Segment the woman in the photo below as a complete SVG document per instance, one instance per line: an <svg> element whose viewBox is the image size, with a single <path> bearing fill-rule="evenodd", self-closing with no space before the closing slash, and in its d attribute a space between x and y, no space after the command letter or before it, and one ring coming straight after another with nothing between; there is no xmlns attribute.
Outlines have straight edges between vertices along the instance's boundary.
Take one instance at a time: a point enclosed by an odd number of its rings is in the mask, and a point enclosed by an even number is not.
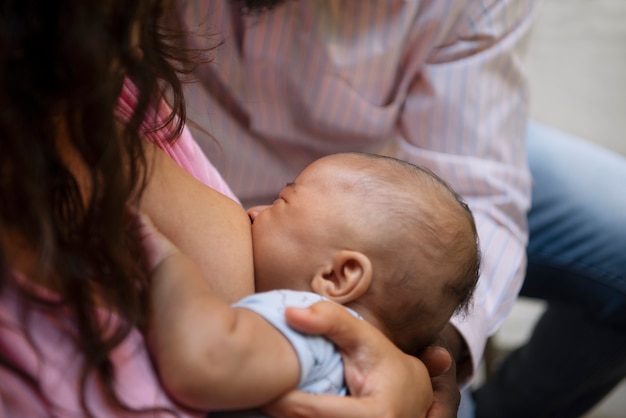
<svg viewBox="0 0 626 418"><path fill-rule="evenodd" d="M163 390L145 345L147 273L140 262L141 251L129 225L128 208L144 210L173 242L200 264L216 293L229 302L253 291L249 220L240 204L227 197L230 191L198 150L184 128L184 106L176 71L186 67L176 52L168 47L157 24L163 6L159 0L6 0L0 11L0 43L2 52L0 82L0 416L202 416L204 411L193 411L172 401ZM303 329L326 334L345 351L352 398L333 398L321 403L299 393L291 393L275 405L276 415L287 416L297 409L308 408L311 416L348 416L359 410L359 416L376 416L380 411L408 417L417 409L409 395L417 380L413 372L417 360L405 356L368 326L323 303L312 310L293 314L291 320ZM160 91L166 87L172 90L172 112L162 105ZM213 185L225 194L210 190L205 184Z"/></svg>

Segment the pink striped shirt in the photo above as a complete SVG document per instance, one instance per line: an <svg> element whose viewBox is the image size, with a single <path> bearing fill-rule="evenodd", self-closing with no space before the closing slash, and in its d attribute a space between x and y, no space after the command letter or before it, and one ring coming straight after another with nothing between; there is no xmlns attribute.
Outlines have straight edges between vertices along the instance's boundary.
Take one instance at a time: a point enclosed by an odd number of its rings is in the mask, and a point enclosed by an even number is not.
<svg viewBox="0 0 626 418"><path fill-rule="evenodd" d="M214 61L197 69L198 82L187 87L186 96L190 118L212 132L217 142L194 130L194 136L245 205L271 202L284 184L292 180L304 166L320 156L352 149L394 156L431 168L462 194L475 213L484 257L483 270L471 316L452 319L469 344L475 371L488 335L494 333L512 307L525 274L526 216L530 199L530 179L523 140L528 108L527 87L522 65L523 39L529 29L536 7L533 0L439 0L289 1L272 11L258 16L243 17L232 11L225 0L186 2L180 9L180 17L190 29L213 34L210 43L224 42L213 52ZM207 38L190 38L190 46L207 47Z"/></svg>
<svg viewBox="0 0 626 418"><path fill-rule="evenodd" d="M0 351L23 370L37 379L44 398L40 397L35 389L4 367L0 367L0 417L83 417L79 396L81 367L83 360L75 339L77 332L75 323L63 309L33 309L27 326L21 320L21 307L14 286L29 284L20 274L14 274L14 281L0 293ZM170 400L164 391L148 354L143 336L138 330L134 329L111 353L110 358L115 367L115 390L120 399L133 409L152 408L166 408L177 413L179 418L202 417L208 414L184 409ZM163 131L150 129L161 126L168 109L164 104L158 111L150 110L142 127L146 137L163 149L177 162L200 181L230 197L234 196L220 175L206 158L186 129L174 144L166 143ZM161 412L140 414L124 413L110 404L102 392L93 373L87 379L85 398L92 413L98 417L173 417L170 413ZM128 118L136 101L133 86L127 82L124 86L120 99L118 111L123 118ZM121 319L108 312L98 309L98 314L104 322L110 317L113 324ZM56 295L39 288L42 296L56 301Z"/></svg>

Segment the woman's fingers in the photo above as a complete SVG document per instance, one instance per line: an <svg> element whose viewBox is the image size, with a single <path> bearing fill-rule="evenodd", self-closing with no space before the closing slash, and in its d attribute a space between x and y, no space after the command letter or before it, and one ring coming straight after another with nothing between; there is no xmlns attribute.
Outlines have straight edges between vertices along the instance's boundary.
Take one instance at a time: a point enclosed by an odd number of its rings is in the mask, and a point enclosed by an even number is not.
<svg viewBox="0 0 626 418"><path fill-rule="evenodd" d="M303 309L297 308L288 308L286 312L286 317L290 326L302 332L312 334L322 334L327 338L339 346L342 350L349 351L359 347L362 339L368 337L369 334L379 334L381 333L369 324L364 325L363 321L355 317L351 314L343 307L337 304L330 302L319 302L308 308Z"/></svg>
<svg viewBox="0 0 626 418"><path fill-rule="evenodd" d="M438 346L429 346L422 351L418 357L425 365L428 370L431 377L437 377L447 372L452 365L452 359L450 353L445 348Z"/></svg>
<svg viewBox="0 0 626 418"><path fill-rule="evenodd" d="M346 383L351 397L313 396L293 393L280 400L274 406L282 407L281 417L324 417L347 418L358 417L363 418L385 416L413 418L424 417L432 402L432 388L428 371L422 362L416 358L403 353L395 346L377 329L365 321L356 318L339 305L329 302L320 302L305 309L289 308L286 313L287 320L290 325L302 332L323 335L335 343L342 354L345 370Z"/></svg>

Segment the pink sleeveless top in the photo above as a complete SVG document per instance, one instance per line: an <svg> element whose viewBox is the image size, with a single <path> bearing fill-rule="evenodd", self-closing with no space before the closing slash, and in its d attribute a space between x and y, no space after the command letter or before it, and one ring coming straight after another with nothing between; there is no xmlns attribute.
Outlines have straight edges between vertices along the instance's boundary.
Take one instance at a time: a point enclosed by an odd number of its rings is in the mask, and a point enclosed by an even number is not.
<svg viewBox="0 0 626 418"><path fill-rule="evenodd" d="M76 333L74 322L57 309L53 310L37 309L31 312L27 326L29 333L24 333L15 285L19 283L28 285L28 280L15 273L14 279L0 295L0 351L38 380L43 397L26 382L0 366L0 417L84 417L80 404L80 373L83 360L72 336ZM206 416L206 412L191 411L174 404L164 392L149 357L142 334L135 328L111 354L116 373L115 388L118 397L134 410L145 408L166 408L173 411L180 417L197 417ZM160 126L168 110L165 104L160 108L150 112L142 128L146 137L164 150L182 167L199 180L218 191L236 200L235 196L217 171L200 150L186 128L179 139L171 145L165 141L163 132L150 132L150 126ZM111 405L101 391L95 376L88 376L84 398L95 417L172 417L170 413L161 412L136 415L124 413ZM119 109L120 116L124 119L129 117L136 100L133 85L126 83L120 96ZM54 301L55 295L39 287L37 291L44 297ZM103 311L98 313L104 320L109 314ZM28 337L41 352L35 352ZM112 321L120 321L114 315Z"/></svg>
<svg viewBox="0 0 626 418"><path fill-rule="evenodd" d="M217 170L207 158L194 139L186 126L181 135L174 144L170 144L166 141L164 132L159 130L155 131L150 128L161 126L166 117L170 114L170 109L163 101L159 108L149 110L142 125L144 136L165 151L169 156L194 177L203 183L238 202L239 201ZM118 112L123 120L129 119L137 99L134 86L129 82L125 82L118 104Z"/></svg>

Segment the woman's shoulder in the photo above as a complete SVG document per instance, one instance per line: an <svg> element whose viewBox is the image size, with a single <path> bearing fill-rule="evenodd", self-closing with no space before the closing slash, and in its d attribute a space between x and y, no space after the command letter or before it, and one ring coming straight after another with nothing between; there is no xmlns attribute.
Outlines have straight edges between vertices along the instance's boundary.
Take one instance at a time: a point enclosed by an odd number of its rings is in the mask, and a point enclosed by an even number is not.
<svg viewBox="0 0 626 418"><path fill-rule="evenodd" d="M158 106L149 109L141 126L143 136L162 150L182 168L198 180L208 186L226 196L238 202L239 201L219 172L205 155L196 142L188 128L184 126L181 135L173 142L167 141L170 131L166 123L171 113L171 109L163 99ZM117 108L118 116L123 120L129 120L138 101L136 88L129 79L125 79L118 101Z"/></svg>

